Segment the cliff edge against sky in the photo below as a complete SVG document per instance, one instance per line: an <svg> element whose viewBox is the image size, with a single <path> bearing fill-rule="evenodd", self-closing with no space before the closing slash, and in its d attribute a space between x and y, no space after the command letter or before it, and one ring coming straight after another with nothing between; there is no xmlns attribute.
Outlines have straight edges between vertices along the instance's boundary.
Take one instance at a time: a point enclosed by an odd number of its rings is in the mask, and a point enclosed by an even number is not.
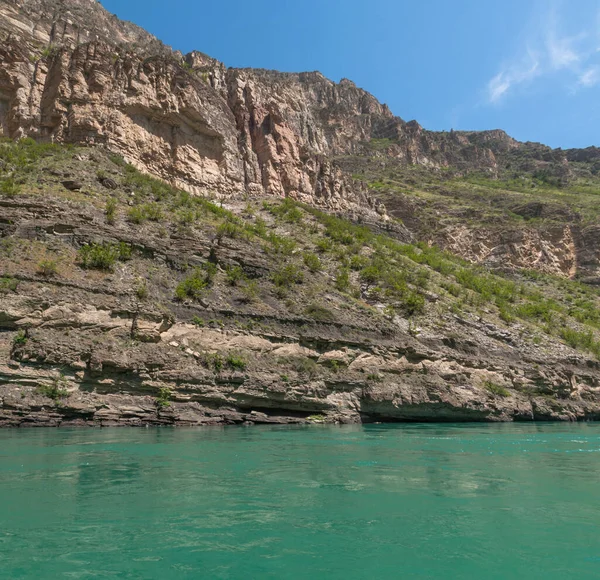
<svg viewBox="0 0 600 580"><path fill-rule="evenodd" d="M514 140L501 131L433 133L402 119L348 79L336 84L317 72L292 74L253 69L231 69L198 51L182 56L133 24L119 21L93 0L1 0L0 5L0 305L0 425L169 424L401 420L475 420L596 419L600 408L600 346L597 289L600 243L597 203L599 156L597 148L564 151Z"/></svg>

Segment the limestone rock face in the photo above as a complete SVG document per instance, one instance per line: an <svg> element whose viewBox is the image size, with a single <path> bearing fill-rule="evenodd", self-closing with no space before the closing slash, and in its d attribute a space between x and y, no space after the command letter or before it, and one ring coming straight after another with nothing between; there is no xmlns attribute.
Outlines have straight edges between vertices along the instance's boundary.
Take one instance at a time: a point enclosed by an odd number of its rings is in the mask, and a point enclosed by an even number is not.
<svg viewBox="0 0 600 580"><path fill-rule="evenodd" d="M291 195L301 200L343 209L346 200L351 199L360 204L368 203L366 195L357 183L353 183L328 159L332 154L348 152L357 141L369 139L372 112L389 115L389 111L368 94L344 83L337 85L318 73L289 74L266 71L230 69L227 74L228 100L236 119L241 153L244 161L246 187L251 191L280 196ZM336 104L340 104L341 114L335 114Z"/></svg>
<svg viewBox="0 0 600 580"><path fill-rule="evenodd" d="M55 187L61 177L48 173L46 194L0 199L0 232L10 244L0 245L0 280L13 282L0 287L0 427L79 425L224 425L228 424L401 421L473 421L598 420L600 416L600 364L590 353L578 352L549 335L534 342L531 329L522 323L506 325L480 311L456 314L432 308L415 323L399 316L391 320L353 299L322 291L325 273L307 273L306 287L318 288L322 304L330 306L332 316L318 319L308 314L315 295L299 286L283 301L276 300L269 287L282 256L261 253L257 241L215 238L206 223L182 233L176 224L132 224L120 218L108 225L101 204L76 204ZM98 238L136 246L129 260L104 271L81 268L75 263L76 247ZM213 255L223 272L201 301L173 300L184 264L199 264ZM84 176L83 185L90 195L111 196L95 178L98 167L92 156L112 164L105 152L78 150L70 170ZM240 301L240 289L226 282L225 273L234 265L246 272L264 272L257 280L259 301ZM236 215L244 215L248 205L265 220L267 212L259 200L229 202ZM53 247L57 270L49 274L40 270L38 258ZM138 294L140 279L146 280L146 298ZM168 236L159 235L159 229L169 227ZM440 300L428 293L428 301Z"/></svg>
<svg viewBox="0 0 600 580"><path fill-rule="evenodd" d="M115 44L129 43L144 46L147 50L157 52L170 51L163 43L141 28L129 22L122 21L105 10L97 0L4 0L0 5L1 22L0 27L15 37L40 45L63 45L71 48L79 44L100 39L108 39Z"/></svg>
<svg viewBox="0 0 600 580"><path fill-rule="evenodd" d="M287 196L340 211L356 207L375 208L364 185L342 172L332 159L358 151L363 143L375 138L395 139L388 154L410 162L436 167L447 165L456 155L493 169L497 163L490 148L473 148L466 137L457 135L450 144L413 122L405 123L368 93L345 78L338 85L317 72L293 74L251 69L227 69L222 63L197 51L181 56L132 23L121 22L94 0L0 0L0 134L14 138L29 136L55 141L105 146L139 168L193 193L223 197L245 194Z"/></svg>
<svg viewBox="0 0 600 580"><path fill-rule="evenodd" d="M263 71L226 70L223 64L197 51L183 57L134 25L118 21L93 0L71 0L65 2L35 1L0 2L0 16L3 40L0 50L0 134L14 138L30 136L54 141L106 146L139 168L193 193L228 196L246 193L288 196L337 209L369 204L363 187L343 175L328 158L332 153L345 151L359 139L369 139L372 114L391 117L391 113L373 98L347 81L337 85L319 74L285 75Z"/></svg>
<svg viewBox="0 0 600 580"><path fill-rule="evenodd" d="M392 174L395 166L417 165L442 175L447 168L461 175L473 171L495 179L510 168L533 175L550 171L554 180L569 182L575 164L585 163L594 176L600 169L600 149L560 151L532 143L519 143L501 130L477 132L452 131L442 133L427 131L415 121L407 122L393 115L389 108L345 78L336 84L317 72L295 74L255 69L232 69L202 52L179 54L142 29L107 12L96 0L0 0L0 136L23 137L103 147L122 156L137 168L191 193L217 198L237 198L266 195L291 198L389 226L398 217L416 234L471 260L494 266L532 267L564 276L598 277L598 229L592 225L580 231L577 221L568 216L546 229L491 231L488 223L478 228L462 224L439 227L448 207L441 207L434 227L423 219L423 212L405 211L400 206L414 202L396 194L392 199L376 195L358 176L356 159L371 157L372 167L381 166L379 182ZM508 208L525 219L554 217L529 206Z"/></svg>
<svg viewBox="0 0 600 580"><path fill-rule="evenodd" d="M243 168L237 147L235 121L226 101L214 89L188 74L170 58L158 56L146 60L134 53L116 53L111 45L99 42L81 44L76 49L60 49L48 59L32 63L26 52L11 42L0 48L0 57L3 63L0 74L0 89L4 97L4 112L2 125L10 137L33 136L55 141L104 145L123 156L137 167L193 192L198 188L218 188L225 193L239 193L243 188Z"/></svg>
<svg viewBox="0 0 600 580"><path fill-rule="evenodd" d="M548 227L541 230L532 228L528 229L495 231L472 229L465 227L448 227L441 232L436 242L450 251L476 263L483 263L492 268L503 270L514 268L524 268L564 277L572 277L584 267L579 262L579 249L575 237L580 238L578 232L574 232L571 226L566 225L562 227Z"/></svg>

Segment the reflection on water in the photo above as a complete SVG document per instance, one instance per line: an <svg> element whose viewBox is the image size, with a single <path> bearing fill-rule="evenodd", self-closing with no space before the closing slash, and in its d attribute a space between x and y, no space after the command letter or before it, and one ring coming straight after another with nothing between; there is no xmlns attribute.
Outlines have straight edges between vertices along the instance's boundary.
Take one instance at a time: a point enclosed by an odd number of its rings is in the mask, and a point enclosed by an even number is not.
<svg viewBox="0 0 600 580"><path fill-rule="evenodd" d="M0 431L0 578L308 578L363 578L378 576L426 578L600 578L599 501L600 427L595 425L460 425L429 425L217 428L199 429L15 430Z"/></svg>

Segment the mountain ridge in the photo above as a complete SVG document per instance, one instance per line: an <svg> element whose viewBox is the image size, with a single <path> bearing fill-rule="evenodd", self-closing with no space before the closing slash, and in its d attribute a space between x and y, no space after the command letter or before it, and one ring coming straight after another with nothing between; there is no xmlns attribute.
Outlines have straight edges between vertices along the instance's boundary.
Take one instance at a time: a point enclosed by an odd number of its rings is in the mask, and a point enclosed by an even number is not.
<svg viewBox="0 0 600 580"><path fill-rule="evenodd" d="M115 425L188 425L394 421L477 421L596 420L600 415L600 269L599 149L558 151L539 144L517 142L501 130L433 132L394 116L388 107L347 79L335 84L318 72L292 73L230 68L203 53L178 54L135 25L118 21L93 0L0 0L0 426Z"/></svg>
<svg viewBox="0 0 600 580"><path fill-rule="evenodd" d="M261 69L228 68L221 62L197 51L182 56L134 24L122 22L93 0L24 0L1 3L4 28L9 30L8 44L18 20L29 54L22 57L36 62L23 63L0 86L4 94L0 124L10 136L26 135L61 141L104 143L140 168L197 194L211 189L238 195L242 192L286 196L336 209L376 206L360 183L355 183L329 162L333 156L355 152L363 142L385 138L395 141L394 156L410 164L420 164L435 168L483 169L496 177L502 150L513 147L540 149L536 162L563 176L561 165L568 155L541 145L519 143L500 130L434 132L425 130L415 121L404 122L365 90L344 78L337 84L317 72L283 73ZM146 140L156 151L155 157L127 146L118 136L124 132L138 133L138 141ZM100 110L93 97L100 92L105 105L122 114L120 119L112 119L107 110ZM596 150L570 151L571 159L597 160ZM165 99L150 84L168 84L174 97ZM108 46L83 52L83 43L105 42ZM59 93L52 95L42 83L58 85ZM200 134L202 144L186 138L189 132ZM207 143L207 138L217 133L222 144ZM15 96L21 92L29 93L27 102ZM166 134L179 130L180 141ZM155 160L159 156L173 161L169 164ZM542 157L555 156L549 163Z"/></svg>

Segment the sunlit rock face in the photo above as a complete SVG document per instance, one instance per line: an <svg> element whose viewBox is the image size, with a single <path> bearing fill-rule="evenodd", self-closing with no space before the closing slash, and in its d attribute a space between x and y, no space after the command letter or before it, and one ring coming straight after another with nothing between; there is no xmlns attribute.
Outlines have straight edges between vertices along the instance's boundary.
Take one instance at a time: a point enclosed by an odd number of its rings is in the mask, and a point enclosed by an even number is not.
<svg viewBox="0 0 600 580"><path fill-rule="evenodd" d="M292 74L250 69L227 69L222 63L197 51L183 57L134 24L120 21L93 0L22 0L14 2L0 1L0 27L4 39L0 48L0 132L10 137L35 136L57 141L103 145L121 154L132 164L191 192L219 196L264 194L290 197L341 211L354 207L373 207L364 186L341 172L334 162L335 156L353 153L372 138L391 137L397 141L388 153L409 162L433 166L448 165L448 154L463 146L458 137L454 148L440 144L436 134L424 131L416 122L405 123L368 93L344 78L338 85L317 72ZM490 149L468 150L473 159L493 169L496 161Z"/></svg>
<svg viewBox="0 0 600 580"><path fill-rule="evenodd" d="M574 165L584 163L595 171L600 167L600 149L561 151L535 144L517 142L503 131L463 132L433 132L394 116L387 106L346 78L335 84L318 72L286 73L256 69L229 69L222 63L196 50L183 56L132 23L122 22L94 0L0 0L0 136L15 138L30 136L44 140L100 146L119 154L134 166L193 194L225 199L264 195L290 198L376 222L390 222L390 217L416 222L423 217L404 210L413 200L374 198L351 160L369 155L383 176L392 164L421 166L439 174L447 169L466 173L474 171L495 180L510 165L509 160L522 152L519 168L530 174L549 169L554 177L565 182L572 177ZM494 266L532 267L552 274L597 276L599 252L595 228L581 230L571 218L545 232L536 227L492 233L485 223L479 230L468 222L446 228L437 218L433 232L426 231L427 239L470 260ZM426 237L417 227L415 237Z"/></svg>

